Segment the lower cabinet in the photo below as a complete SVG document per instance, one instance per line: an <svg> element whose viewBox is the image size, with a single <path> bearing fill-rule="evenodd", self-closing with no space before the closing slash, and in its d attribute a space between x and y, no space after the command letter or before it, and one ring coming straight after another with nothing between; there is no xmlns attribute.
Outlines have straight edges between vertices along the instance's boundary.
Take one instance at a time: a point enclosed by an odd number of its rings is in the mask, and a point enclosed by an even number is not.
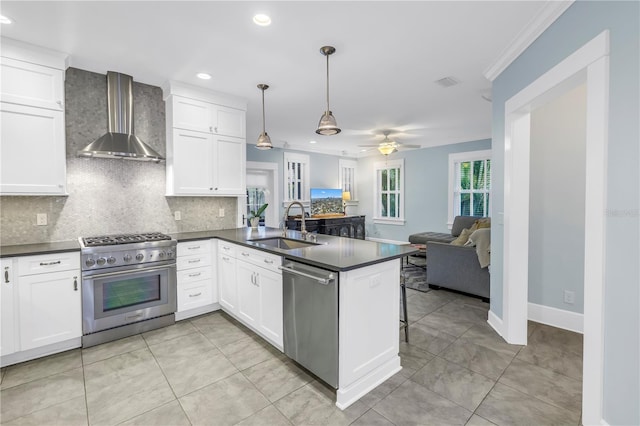
<svg viewBox="0 0 640 426"><path fill-rule="evenodd" d="M215 272L216 245L212 243L211 239L178 243L176 263L177 271L177 308L176 319L180 320L209 312L217 309L218 296L217 279Z"/></svg>
<svg viewBox="0 0 640 426"><path fill-rule="evenodd" d="M263 337L279 349L283 350L283 329L282 274L278 268L282 263L282 258L265 252L220 241L219 246L218 268L220 288L220 304L224 310Z"/></svg>
<svg viewBox="0 0 640 426"><path fill-rule="evenodd" d="M82 309L80 263L80 256L78 252L67 252L58 254L17 257L2 259L2 283L0 288L1 320L1 344L2 366L24 361L46 354L57 352L80 346L80 339L82 335Z"/></svg>

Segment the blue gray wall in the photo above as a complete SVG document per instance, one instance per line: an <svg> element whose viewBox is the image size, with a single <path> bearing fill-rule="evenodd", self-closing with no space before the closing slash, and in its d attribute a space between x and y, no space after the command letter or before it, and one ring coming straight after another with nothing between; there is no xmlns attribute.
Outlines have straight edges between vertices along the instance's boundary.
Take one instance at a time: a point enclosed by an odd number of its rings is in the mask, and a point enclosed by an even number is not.
<svg viewBox="0 0 640 426"><path fill-rule="evenodd" d="M498 77L493 84L493 191L494 214L504 209L503 183L504 161L504 103L510 98L579 48L605 30L610 30L610 103L607 175L606 264L604 313L604 420L610 424L640 424L640 350L639 286L640 278L639 216L640 198L638 187L640 179L638 166L640 133L638 121L640 114L639 96L640 90L640 2L596 1L577 1ZM492 234L491 310L502 318L503 279L502 274L503 244L503 228L494 225Z"/></svg>

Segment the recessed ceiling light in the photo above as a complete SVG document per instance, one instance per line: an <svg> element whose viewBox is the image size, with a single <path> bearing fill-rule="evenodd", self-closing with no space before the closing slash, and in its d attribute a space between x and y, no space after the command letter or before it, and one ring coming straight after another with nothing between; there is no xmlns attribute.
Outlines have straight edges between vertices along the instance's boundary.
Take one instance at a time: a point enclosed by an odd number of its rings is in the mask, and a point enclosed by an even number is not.
<svg viewBox="0 0 640 426"><path fill-rule="evenodd" d="M271 19L268 15L264 14L256 14L253 18L253 22L258 25L261 26L267 26L271 24Z"/></svg>
<svg viewBox="0 0 640 426"><path fill-rule="evenodd" d="M2 15L0 15L0 24L10 24L14 21L12 19L6 16Z"/></svg>
<svg viewBox="0 0 640 426"><path fill-rule="evenodd" d="M208 80L212 78L212 76L210 74L206 73L198 73L196 76L201 79L206 80Z"/></svg>
<svg viewBox="0 0 640 426"><path fill-rule="evenodd" d="M312 144L314 144L318 143L314 140L313 140L308 143Z"/></svg>

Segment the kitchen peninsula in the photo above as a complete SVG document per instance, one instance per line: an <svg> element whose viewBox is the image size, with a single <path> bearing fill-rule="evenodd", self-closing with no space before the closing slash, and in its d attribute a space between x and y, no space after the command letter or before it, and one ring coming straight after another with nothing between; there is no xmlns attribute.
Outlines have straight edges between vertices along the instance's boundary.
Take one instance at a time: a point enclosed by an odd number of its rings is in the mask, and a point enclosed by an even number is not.
<svg viewBox="0 0 640 426"><path fill-rule="evenodd" d="M400 259L416 251L409 246L402 246L317 234L315 242L303 242L299 231L287 231L285 240L302 246L298 248L277 247L268 243L282 238L282 230L261 227L257 230L243 228L171 234L178 243L177 257L178 271L178 305L177 320L221 308L281 350L285 350L283 313L282 269L294 262L323 270L335 278L336 298L334 317L336 326L335 347L337 352L336 379L336 405L343 410L400 370L399 345L399 321ZM22 263L17 260L30 256L74 255L79 249L76 243L18 245L1 247L0 254L4 265L12 265L16 270ZM181 266L200 259L206 259L196 264L209 271L207 275L193 269L186 269L182 277L196 276L207 277L208 293L193 286L202 285L203 281L185 281L184 290L181 294ZM78 347L81 336L67 336L67 341L38 349L39 355L31 347L30 359L50 353ZM181 299L188 301L210 294L205 311L190 308L198 305L185 303L181 312ZM13 354L2 354L2 364L6 365L26 360L18 358L22 349L18 344ZM16 335L23 332L17 324L14 329ZM17 279L15 289L19 291L21 283ZM3 332L3 340L9 335Z"/></svg>

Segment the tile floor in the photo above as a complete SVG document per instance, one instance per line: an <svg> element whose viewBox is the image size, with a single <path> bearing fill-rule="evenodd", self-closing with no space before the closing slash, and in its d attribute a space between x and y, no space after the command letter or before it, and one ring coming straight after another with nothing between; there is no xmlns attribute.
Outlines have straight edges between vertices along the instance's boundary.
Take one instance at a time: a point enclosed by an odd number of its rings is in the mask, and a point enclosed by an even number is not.
<svg viewBox="0 0 640 426"><path fill-rule="evenodd" d="M172 326L83 350L78 349L1 369L0 422L7 425L29 424L38 425L288 425L293 424L352 425L507 425L580 424L581 405L582 336L539 324L530 323L528 347L507 345L486 323L488 305L478 300L444 291L419 292L408 290L411 344L400 344L403 370L343 412L334 406L334 393L227 315L219 312L180 322Z"/></svg>

